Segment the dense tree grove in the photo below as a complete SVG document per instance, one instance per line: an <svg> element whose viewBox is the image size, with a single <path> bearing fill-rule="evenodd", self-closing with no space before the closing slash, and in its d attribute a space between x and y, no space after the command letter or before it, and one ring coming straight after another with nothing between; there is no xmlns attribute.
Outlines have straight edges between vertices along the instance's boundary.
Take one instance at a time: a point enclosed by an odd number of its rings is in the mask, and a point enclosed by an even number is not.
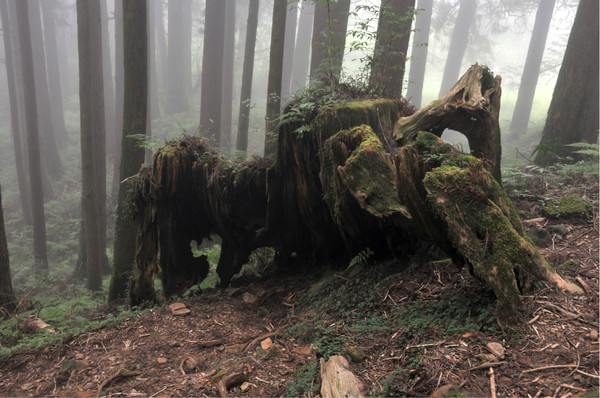
<svg viewBox="0 0 600 398"><path fill-rule="evenodd" d="M290 134L308 146L313 128L307 121L324 107L355 98L390 97L436 113L416 112L415 124L438 135L453 127L468 139L473 156L486 156L492 176L500 183L502 144L516 150L518 157L529 158L534 151L536 164L546 165L576 157L569 144L585 142L592 155L598 139L598 1L588 0L505 2L481 1L383 0L379 2L340 0L126 0L0 0L4 77L0 85L4 127L0 129L1 180L9 210L3 214L9 230L21 231L7 234L8 245L28 243L31 267L43 275L55 272L57 258L91 290L100 291L112 266L109 301L125 299L136 257L136 230L131 207L131 181L170 138L188 135L205 137L223 159L265 166L252 156L275 157L268 161L292 167L305 161L312 151L282 151L280 133L289 125L297 126ZM461 108L448 97L457 81L470 64L480 65L491 76L502 76L504 93L502 111L499 103L492 105L498 121L489 124L488 140L476 136L468 121L482 123L475 106L466 111L471 119L460 118L444 125L435 124L455 108L440 110L438 100ZM186 255L165 251L161 256L192 256L193 239L174 245ZM231 242L223 245L222 256L231 256ZM21 259L11 264L26 269L28 261ZM193 202L178 211L193 211ZM208 189L219 181L207 178ZM398 138L398 146L414 139ZM512 49L517 56L504 56Z"/></svg>

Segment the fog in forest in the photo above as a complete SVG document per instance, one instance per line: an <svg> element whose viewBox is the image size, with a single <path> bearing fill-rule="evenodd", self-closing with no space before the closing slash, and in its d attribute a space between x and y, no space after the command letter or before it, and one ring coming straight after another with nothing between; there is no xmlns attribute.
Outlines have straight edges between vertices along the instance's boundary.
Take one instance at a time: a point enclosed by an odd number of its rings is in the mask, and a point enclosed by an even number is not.
<svg viewBox="0 0 600 398"><path fill-rule="evenodd" d="M424 106L440 96L474 63L487 65L493 73L502 76L502 102L500 118L505 157L529 156L538 144L577 8L578 0L507 1L471 0L416 1L408 46L402 92L410 100L420 96L417 106ZM220 137L216 143L227 156L235 156L241 103L249 107L247 147L247 157L262 156L264 148L274 0L259 0L250 99L240 102L249 11L255 0L229 0L222 3L222 10L209 10L205 0L147 1L148 50L148 137L139 140L146 149L146 161L168 138L199 134L218 125ZM80 142L80 105L77 9L75 0L29 0L29 21L38 109L37 118L41 140L41 184L43 189L50 269L61 269L66 275L81 260L80 241L82 160ZM25 81L20 33L22 24L13 0L1 0L3 6L0 83L0 182L13 279L27 284L33 229L19 189L34 191L26 186L19 187L16 164L20 162L23 174L29 173L27 138L24 126L29 106L23 88L32 82ZM120 145L123 126L123 27L117 1L99 0L101 44L90 51L102 54L106 164L106 249L108 260L112 263L116 199L120 176L116 172L121 158ZM288 1L285 32L280 110L300 90L306 90L309 79L315 8L329 2ZM350 4L340 82L367 85L375 46L380 2L373 0L352 0ZM534 52L535 42L539 46L538 65L533 58L531 69L537 71L533 99L527 100L530 114L518 115L514 112L528 54ZM201 98L203 90L210 94L210 82L223 86L221 104L211 95ZM216 68L218 74L203 80L203 69ZM210 11L225 24L217 27L216 19L205 17ZM531 37L536 24L546 25L535 32L539 37ZM464 143L463 137L459 134L448 139ZM202 106L213 108L201 116ZM510 131L511 121L521 126ZM20 140L20 149L15 150L15 139ZM97 87L90 92L92 97L100 91ZM207 42L215 48L204 51ZM220 115L218 122L210 111ZM542 2L547 8L542 16ZM11 107L11 98L18 102Z"/></svg>

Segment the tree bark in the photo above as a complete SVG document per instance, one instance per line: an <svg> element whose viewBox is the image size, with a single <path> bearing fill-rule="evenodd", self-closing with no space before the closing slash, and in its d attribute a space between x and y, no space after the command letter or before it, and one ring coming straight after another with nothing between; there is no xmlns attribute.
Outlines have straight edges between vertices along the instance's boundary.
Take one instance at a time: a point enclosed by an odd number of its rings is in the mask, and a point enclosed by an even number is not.
<svg viewBox="0 0 600 398"><path fill-rule="evenodd" d="M292 118L280 125L276 160L258 160L236 164L224 159L204 141L190 137L168 144L156 154L152 168L145 168L137 178L133 199L138 227L137 276L132 283L131 298L135 304L153 298L153 280L160 268L165 295L177 294L204 278L208 270L206 259L193 257L188 247L191 240L202 241L216 234L222 238L222 252L217 269L222 285L226 287L254 249L267 246L275 248L277 265L281 267L318 267L322 264L346 266L352 257L368 246L379 257L402 258L414 252L420 241L433 242L460 267L465 265L494 292L498 300L496 314L500 324L517 323L521 292L531 289L535 281L545 281L567 291L580 292L578 287L562 279L546 262L526 236L516 211L501 187L488 170L489 161L460 153L435 135L414 127L430 125L442 131L444 123L451 127L469 120L478 127L468 131L474 140L500 144L495 135L487 140L480 136L497 124L501 78L475 64L448 94L426 109L413 114L406 101L384 99L352 101L325 106L307 120ZM458 93L467 93L476 97L473 104ZM425 124L427 112L436 115ZM305 125L302 135L296 131Z"/></svg>
<svg viewBox="0 0 600 398"><path fill-rule="evenodd" d="M412 52L411 51L409 77L407 87L407 97L415 107L421 108L423 86L425 74L428 50L429 32L430 30L433 0L418 0L417 5L417 13L415 23L415 29Z"/></svg>
<svg viewBox="0 0 600 398"><path fill-rule="evenodd" d="M454 28L449 48L439 94L440 98L445 92L449 90L453 83L458 79L463 58L467 47L470 27L474 17L477 4L475 0L464 0L460 2L460 7Z"/></svg>
<svg viewBox="0 0 600 398"><path fill-rule="evenodd" d="M46 50L43 37L39 0L29 0L30 33L32 44L36 90L37 97L38 117L43 128L40 132L41 143L43 148L41 155L49 175L57 178L61 177L64 172L61 162L56 141L56 125L55 118L51 110L51 102L46 67Z"/></svg>
<svg viewBox="0 0 600 398"><path fill-rule="evenodd" d="M17 301L12 286L9 258L3 214L2 206L1 187L0 190L0 307L6 311L10 312L16 307ZM6 25L2 24L4 28Z"/></svg>
<svg viewBox="0 0 600 398"><path fill-rule="evenodd" d="M286 27L286 18L287 0L275 0L273 4L273 14L269 63L268 88L267 88L266 121L264 152L264 156L272 156L275 152L277 136L277 127L279 123L279 119L281 104L282 81L285 31Z"/></svg>
<svg viewBox="0 0 600 398"><path fill-rule="evenodd" d="M309 54L310 52L312 29L312 25L311 21L313 20L315 7L311 0L302 0L295 45L295 52L299 54ZM309 56L302 56L300 57L296 57L293 66L291 86L291 93L295 93L299 89L305 87L308 81L309 69Z"/></svg>
<svg viewBox="0 0 600 398"><path fill-rule="evenodd" d="M250 0L248 12L248 17L245 44L240 102L238 121L238 129L236 143L236 150L240 152L237 156L241 158L245 158L248 145L249 115L251 106L252 79L254 66L254 58L258 20L259 0Z"/></svg>
<svg viewBox="0 0 600 398"><path fill-rule="evenodd" d="M225 14L226 3L219 1L207 1L206 8L204 40L202 67L201 99L200 116L200 124L199 129L202 136L212 139L216 142L220 142L222 110L223 66L224 37L225 33Z"/></svg>
<svg viewBox="0 0 600 398"><path fill-rule="evenodd" d="M144 136L146 132L148 72L147 63L147 12L145 0L128 0L123 2L123 22L124 66L124 116L122 134L120 173L120 180L115 229L114 264L108 300L113 301L125 297L135 258L135 251L136 233L132 215L131 205L128 198L131 187L131 182L129 178L137 173L144 161L144 149L138 145L138 140L130 136L135 134Z"/></svg>
<svg viewBox="0 0 600 398"><path fill-rule="evenodd" d="M539 3L535 21L524 66L515 107L509 129L510 134L526 134L534 97L547 37L555 3L555 0L547 0Z"/></svg>
<svg viewBox="0 0 600 398"><path fill-rule="evenodd" d="M17 19L18 23L19 41L21 49L23 81L23 88L26 117L27 145L29 154L28 158L30 178L30 186L32 198L33 234L33 249L36 271L47 272L48 266L46 239L46 231L44 205L44 196L42 186L42 176L40 156L40 142L36 98L34 63L29 24L29 18L28 1L15 1Z"/></svg>
<svg viewBox="0 0 600 398"><path fill-rule="evenodd" d="M578 8L552 98L535 161L538 165L547 165L556 162L560 157L573 156L572 150L564 145L579 142L598 143L599 115L598 89L599 79L599 40L598 36L599 28L598 16L599 6L596 0L581 0Z"/></svg>
<svg viewBox="0 0 600 398"><path fill-rule="evenodd" d="M116 111L114 82L112 68L110 45L110 38L108 26L108 22L109 18L107 6L107 0L102 0L100 5L101 9L101 51L103 67L103 94L104 102L103 106L104 110L104 131L109 133L105 135L106 148L104 153L108 155L108 158L113 160L119 156L117 140L117 134L114 133L117 128L121 129L116 123L116 119L115 111Z"/></svg>
<svg viewBox="0 0 600 398"><path fill-rule="evenodd" d="M115 122L114 139L116 144L115 151L116 156L113 160L113 172L111 188L111 204L116 204L118 196L120 179L120 166L122 149L121 147L123 127L124 91L124 74L123 21L123 0L115 0L115 76L114 80L115 84Z"/></svg>
<svg viewBox="0 0 600 398"><path fill-rule="evenodd" d="M236 9L235 2L226 2L225 19L225 31L223 55L223 69L222 104L220 144L224 151L229 153L231 148L232 122L233 90L234 59L235 41L235 15Z"/></svg>
<svg viewBox="0 0 600 398"><path fill-rule="evenodd" d="M291 87L291 82L293 65L296 61L295 56L295 45L296 39L297 17L299 5L299 0L288 1L286 16L286 24L284 42L282 73L281 106L282 109L289 100ZM307 53L298 53L302 55Z"/></svg>
<svg viewBox="0 0 600 398"><path fill-rule="evenodd" d="M385 97L401 97L409 39L414 11L414 0L383 0L380 8L377 34L371 68L370 81L370 86Z"/></svg>
<svg viewBox="0 0 600 398"><path fill-rule="evenodd" d="M11 122L11 135L12 137L19 194L24 221L28 225L32 225L31 202L31 196L29 187L27 183L25 165L26 158L23 154L22 131L24 126L21 122L19 106L22 102L17 87L18 81L16 73L16 62L17 58L14 52L18 50L18 44L16 41L15 28L14 23L10 23L11 19L9 15L8 0L0 0L0 13L2 20L4 46L5 50L5 58Z"/></svg>
<svg viewBox="0 0 600 398"><path fill-rule="evenodd" d="M43 23L44 39L46 55L48 78L48 88L52 98L50 105L54 124L55 126L56 139L64 142L67 134L64 120L63 99L61 85L61 74L59 68L57 40L55 25L55 6L53 2L45 1L40 1L41 7Z"/></svg>
<svg viewBox="0 0 600 398"><path fill-rule="evenodd" d="M171 114L189 111L190 106L189 101L189 89L191 86L191 12L192 0L178 0L168 2L168 94L167 113Z"/></svg>

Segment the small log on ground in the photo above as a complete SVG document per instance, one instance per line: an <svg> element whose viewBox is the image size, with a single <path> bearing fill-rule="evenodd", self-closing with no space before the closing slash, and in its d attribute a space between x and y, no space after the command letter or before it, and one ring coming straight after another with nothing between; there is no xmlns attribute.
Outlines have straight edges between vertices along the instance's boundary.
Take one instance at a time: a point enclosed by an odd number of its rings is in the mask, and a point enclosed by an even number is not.
<svg viewBox="0 0 600 398"><path fill-rule="evenodd" d="M551 268L525 234L516 212L499 184L500 148L498 121L501 79L475 64L444 97L412 115L404 102L390 100L346 102L322 107L312 119L293 118L280 126L276 161L258 159L250 162L234 163L222 157L203 140L187 137L169 143L155 155L152 168L144 170L138 178L134 199L139 229L137 271L130 293L133 304L154 299L153 280L160 270L165 295L173 295L202 280L209 270L206 258L194 258L189 247L191 239L200 242L214 234L222 237L222 251L217 270L222 286L227 286L254 249L266 246L275 248L278 266L296 267L302 265L319 268L324 264L346 266L351 257L368 247L379 257L402 257L414 251L420 241L433 242L448 254L459 268L465 265L494 292L498 300L496 315L500 323L516 323L519 319L520 293L531 288L536 281L546 281L568 292L582 292L579 287L563 279ZM479 158L461 153L438 137L446 126L464 132Z"/></svg>
<svg viewBox="0 0 600 398"><path fill-rule="evenodd" d="M329 358L327 362L322 358L320 360L321 390L320 390L322 398L362 398L363 394L360 392L359 383L355 375L349 369L348 361L342 356L337 355Z"/></svg>

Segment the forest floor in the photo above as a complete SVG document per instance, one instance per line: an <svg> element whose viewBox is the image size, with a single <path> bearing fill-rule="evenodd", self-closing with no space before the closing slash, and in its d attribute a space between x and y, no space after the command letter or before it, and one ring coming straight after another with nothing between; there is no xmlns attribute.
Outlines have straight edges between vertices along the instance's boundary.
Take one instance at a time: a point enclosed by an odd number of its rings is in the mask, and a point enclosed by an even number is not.
<svg viewBox="0 0 600 398"><path fill-rule="evenodd" d="M585 288L586 294L573 297L543 286L523 297L522 325L514 328L500 328L493 315L495 299L482 283L426 247L412 258L383 263L361 262L345 271L330 272L320 277L282 275L228 290L211 290L170 300L165 305L132 313L121 322L74 336L63 336L62 341L44 348L27 350L0 357L0 396L133 396L156 397L179 396L319 396L319 358L341 353L350 359L350 368L360 381L365 395L373 396L440 396L452 386L471 397L491 396L530 397L598 396L599 378L598 185L579 184L579 196L587 195L594 208L589 216L528 223L528 228L559 226L569 232L564 236L554 233L541 251L559 273ZM530 186L529 194L515 194L512 199L526 219L539 217L541 203L570 189L557 187L550 191L542 184L539 192ZM168 304L183 303L190 313L175 316ZM89 317L95 319L110 316L99 310Z"/></svg>

